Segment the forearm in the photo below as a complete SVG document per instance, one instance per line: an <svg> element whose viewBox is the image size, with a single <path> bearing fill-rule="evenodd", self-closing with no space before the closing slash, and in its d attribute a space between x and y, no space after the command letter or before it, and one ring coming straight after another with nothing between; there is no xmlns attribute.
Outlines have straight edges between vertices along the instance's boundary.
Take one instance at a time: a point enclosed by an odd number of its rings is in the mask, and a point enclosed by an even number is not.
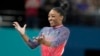
<svg viewBox="0 0 100 56"><path fill-rule="evenodd" d="M22 37L27 44L31 49L33 49L39 45L38 42L34 40L35 41L30 40L26 34L21 34Z"/></svg>
<svg viewBox="0 0 100 56"><path fill-rule="evenodd" d="M27 44L31 49L32 43L29 41L29 37L25 34L21 34L21 35L23 39Z"/></svg>
<svg viewBox="0 0 100 56"><path fill-rule="evenodd" d="M21 34L21 35L23 39L26 43L29 41L29 37L25 34Z"/></svg>

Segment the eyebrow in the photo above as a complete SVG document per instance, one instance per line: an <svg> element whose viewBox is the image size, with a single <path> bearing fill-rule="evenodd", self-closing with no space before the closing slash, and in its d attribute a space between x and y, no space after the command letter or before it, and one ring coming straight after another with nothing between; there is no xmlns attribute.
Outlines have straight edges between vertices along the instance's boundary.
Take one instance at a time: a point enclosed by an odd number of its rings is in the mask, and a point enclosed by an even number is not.
<svg viewBox="0 0 100 56"><path fill-rule="evenodd" d="M56 15L54 14L48 14L48 16L51 15Z"/></svg>
<svg viewBox="0 0 100 56"><path fill-rule="evenodd" d="M56 14L52 14L50 15L55 15ZM49 15L51 14L47 14Z"/></svg>

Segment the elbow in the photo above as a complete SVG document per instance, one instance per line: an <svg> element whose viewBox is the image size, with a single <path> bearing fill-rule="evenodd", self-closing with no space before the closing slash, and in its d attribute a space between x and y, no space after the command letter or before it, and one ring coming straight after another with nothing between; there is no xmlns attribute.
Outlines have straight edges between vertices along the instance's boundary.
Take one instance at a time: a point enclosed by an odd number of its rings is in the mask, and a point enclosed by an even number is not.
<svg viewBox="0 0 100 56"><path fill-rule="evenodd" d="M29 39L29 43L28 41L27 43L30 48L30 49L34 49L36 47L36 43L35 43L30 40Z"/></svg>
<svg viewBox="0 0 100 56"><path fill-rule="evenodd" d="M39 45L29 45L30 49L33 49L37 47Z"/></svg>
<svg viewBox="0 0 100 56"><path fill-rule="evenodd" d="M29 48L32 49L34 49L34 46L32 44L28 43L27 43Z"/></svg>
<svg viewBox="0 0 100 56"><path fill-rule="evenodd" d="M33 49L37 46L30 45L29 44L30 49Z"/></svg>
<svg viewBox="0 0 100 56"><path fill-rule="evenodd" d="M30 49L34 49L34 47L30 46L29 45Z"/></svg>

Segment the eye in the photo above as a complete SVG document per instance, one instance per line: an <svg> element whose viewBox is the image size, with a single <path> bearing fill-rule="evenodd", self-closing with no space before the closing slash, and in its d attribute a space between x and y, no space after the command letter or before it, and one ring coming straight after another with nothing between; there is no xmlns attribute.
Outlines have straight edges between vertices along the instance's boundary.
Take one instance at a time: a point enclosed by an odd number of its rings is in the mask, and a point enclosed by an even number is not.
<svg viewBox="0 0 100 56"><path fill-rule="evenodd" d="M51 16L54 17L56 16Z"/></svg>

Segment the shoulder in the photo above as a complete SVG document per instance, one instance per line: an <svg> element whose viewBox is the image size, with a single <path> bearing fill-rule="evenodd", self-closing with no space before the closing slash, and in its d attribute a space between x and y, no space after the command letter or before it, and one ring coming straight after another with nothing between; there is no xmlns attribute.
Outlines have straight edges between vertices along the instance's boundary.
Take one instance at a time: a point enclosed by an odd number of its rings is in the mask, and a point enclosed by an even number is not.
<svg viewBox="0 0 100 56"><path fill-rule="evenodd" d="M70 29L69 28L64 26L64 28L65 30L70 32Z"/></svg>
<svg viewBox="0 0 100 56"><path fill-rule="evenodd" d="M70 33L70 29L68 27L62 26L64 27L60 28L60 31Z"/></svg>
<svg viewBox="0 0 100 56"><path fill-rule="evenodd" d="M42 31L51 29L51 27L44 27L40 30Z"/></svg>

